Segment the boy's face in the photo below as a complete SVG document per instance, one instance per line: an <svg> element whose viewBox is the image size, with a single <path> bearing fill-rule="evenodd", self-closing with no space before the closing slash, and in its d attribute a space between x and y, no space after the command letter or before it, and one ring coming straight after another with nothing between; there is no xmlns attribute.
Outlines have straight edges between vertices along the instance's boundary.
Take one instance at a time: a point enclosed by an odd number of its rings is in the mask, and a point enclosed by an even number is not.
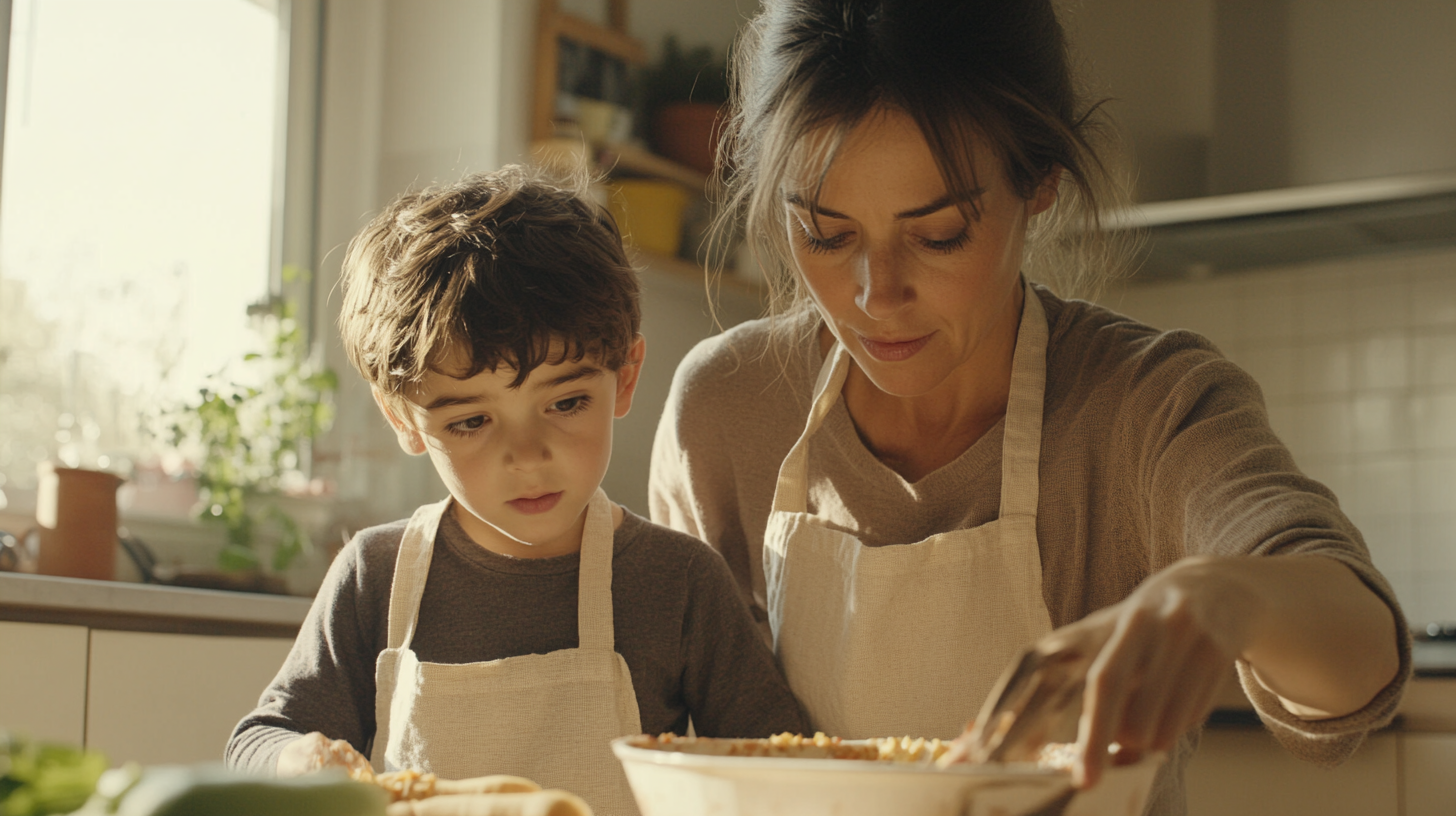
<svg viewBox="0 0 1456 816"><path fill-rule="evenodd" d="M398 435L401 446L411 454L428 453L456 503L456 518L473 540L492 551L517 557L553 557L579 550L586 507L607 470L611 451L613 419L627 415L644 355L644 340L639 336L629 354L629 363L614 373L589 356L579 361L539 365L519 388L509 388L517 372L505 366L462 379L431 371L422 383L408 391L406 406L376 398Z"/></svg>

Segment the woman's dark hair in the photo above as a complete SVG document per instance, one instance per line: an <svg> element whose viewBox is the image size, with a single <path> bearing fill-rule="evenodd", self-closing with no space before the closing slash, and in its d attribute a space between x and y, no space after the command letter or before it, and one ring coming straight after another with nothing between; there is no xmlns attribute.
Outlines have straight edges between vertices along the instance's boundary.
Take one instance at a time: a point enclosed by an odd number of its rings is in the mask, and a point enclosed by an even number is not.
<svg viewBox="0 0 1456 816"><path fill-rule="evenodd" d="M878 110L900 110L919 124L954 199L972 201L977 187L971 150L992 151L1013 190L1027 200L1046 182L1058 183L1058 203L1033 220L1027 236L1026 272L1068 296L1090 295L1122 267L1126 252L1101 228L1100 213L1123 202L1125 195L1094 147L1108 130L1097 118L1098 106L1082 103L1074 85L1065 35L1050 0L766 0L764 10L749 24L734 49L732 70L734 113L723 137L725 199L716 231L721 240L742 225L771 286L771 301L778 314L807 306L807 298L789 271L794 268L783 220L786 183L813 191L810 208L839 146L854 126Z"/></svg>

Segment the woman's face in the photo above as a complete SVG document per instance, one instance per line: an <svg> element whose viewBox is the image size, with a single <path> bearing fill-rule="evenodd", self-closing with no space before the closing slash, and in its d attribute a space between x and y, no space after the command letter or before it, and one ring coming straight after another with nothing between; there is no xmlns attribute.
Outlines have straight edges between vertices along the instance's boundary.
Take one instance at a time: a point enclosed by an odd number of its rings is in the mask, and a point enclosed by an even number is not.
<svg viewBox="0 0 1456 816"><path fill-rule="evenodd" d="M901 111L883 110L866 118L851 131L828 170L819 198L817 217L809 211L813 188L787 190L787 225L797 265L821 315L861 369L878 388L892 395L909 397L927 394L943 384L974 376L981 363L1008 365L1006 338L1013 344L1019 314L1018 279L1028 218L1051 205L1055 189L1046 184L1031 201L1021 199L1012 189L993 154L974 150L980 220L968 220L951 197L927 143L914 121Z"/></svg>

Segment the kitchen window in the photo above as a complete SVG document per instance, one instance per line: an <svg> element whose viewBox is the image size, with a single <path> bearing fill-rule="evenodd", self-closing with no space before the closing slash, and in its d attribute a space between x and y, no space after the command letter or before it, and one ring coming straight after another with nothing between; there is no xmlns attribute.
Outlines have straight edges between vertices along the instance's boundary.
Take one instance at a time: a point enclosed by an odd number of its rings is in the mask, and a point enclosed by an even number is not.
<svg viewBox="0 0 1456 816"><path fill-rule="evenodd" d="M0 0L0 49L3 78L3 162L0 166L0 510L28 510L40 460L117 471L143 485L177 476L185 466L156 433L158 408L194 398L206 375L218 371L261 343L248 317L288 297L302 316L310 314L306 277L287 284L284 272L291 256L311 256L312 114L289 117L290 110L312 110L291 96L311 93L316 67L316 0ZM161 504L156 512L187 512L187 506Z"/></svg>

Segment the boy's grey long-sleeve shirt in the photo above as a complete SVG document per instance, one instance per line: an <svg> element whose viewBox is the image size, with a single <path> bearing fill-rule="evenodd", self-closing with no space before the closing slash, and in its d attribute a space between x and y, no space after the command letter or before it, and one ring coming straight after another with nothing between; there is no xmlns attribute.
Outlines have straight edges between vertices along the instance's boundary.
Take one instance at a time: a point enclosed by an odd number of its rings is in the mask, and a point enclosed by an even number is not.
<svg viewBox="0 0 1456 816"><path fill-rule="evenodd" d="M700 736L759 737L784 731L803 732L809 725L750 615L721 556L695 538L655 525L628 511L615 533L612 588L616 647L629 667L645 733L685 732L690 715ZM262 695L258 707L239 723L225 749L229 766L272 774L282 747L297 736L314 731L347 741L367 756L375 728L375 662L386 643L390 591L404 520L362 531L336 556L285 664ZM452 664L478 662L576 647L579 555L523 560L495 554L473 543L448 512L437 536L412 647L422 661Z"/></svg>

